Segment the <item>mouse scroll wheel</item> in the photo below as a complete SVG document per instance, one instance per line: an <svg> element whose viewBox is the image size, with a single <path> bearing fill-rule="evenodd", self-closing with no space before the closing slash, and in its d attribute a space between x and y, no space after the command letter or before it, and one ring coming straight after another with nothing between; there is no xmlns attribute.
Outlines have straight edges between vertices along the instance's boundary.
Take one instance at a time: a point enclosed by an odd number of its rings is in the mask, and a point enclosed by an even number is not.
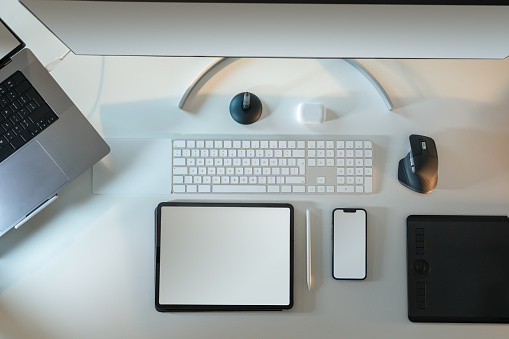
<svg viewBox="0 0 509 339"><path fill-rule="evenodd" d="M251 98L250 99L250 94L246 92L247 93L244 93L243 101L242 105L242 109L245 111L249 110L250 106L250 102Z"/></svg>
<svg viewBox="0 0 509 339"><path fill-rule="evenodd" d="M421 141L420 144L421 144L421 148L422 150L426 150L427 148L426 142L425 141Z"/></svg>
<svg viewBox="0 0 509 339"><path fill-rule="evenodd" d="M414 158L412 157L410 157L410 164L412 172L415 173L415 167Z"/></svg>

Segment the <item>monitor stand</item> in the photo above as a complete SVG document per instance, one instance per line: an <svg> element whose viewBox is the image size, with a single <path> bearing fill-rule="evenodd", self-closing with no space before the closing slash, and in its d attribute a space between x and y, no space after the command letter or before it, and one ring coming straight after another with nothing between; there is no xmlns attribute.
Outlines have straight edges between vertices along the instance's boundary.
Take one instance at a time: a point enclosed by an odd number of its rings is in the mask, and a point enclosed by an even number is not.
<svg viewBox="0 0 509 339"><path fill-rule="evenodd" d="M389 111L392 111L394 107L392 102L390 98L387 93L382 86L372 74L364 67L357 61L353 59L341 59L348 63L356 69L367 78L370 82L375 88L381 97ZM220 64L227 60L232 58L222 57L221 58L217 58L213 61L193 80L184 93L179 103L179 108L182 109L189 96L194 89L202 79L216 67Z"/></svg>

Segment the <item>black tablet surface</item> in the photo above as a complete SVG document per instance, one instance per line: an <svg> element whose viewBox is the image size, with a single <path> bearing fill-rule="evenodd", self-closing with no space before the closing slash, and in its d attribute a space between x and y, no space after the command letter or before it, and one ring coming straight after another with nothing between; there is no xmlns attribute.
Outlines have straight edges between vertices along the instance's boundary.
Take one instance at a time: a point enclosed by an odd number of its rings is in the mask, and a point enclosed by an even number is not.
<svg viewBox="0 0 509 339"><path fill-rule="evenodd" d="M242 203L207 203L169 202L160 204L156 210L155 303L157 311L219 311L250 310L279 310L288 309L293 306L293 206L288 204Z"/></svg>
<svg viewBox="0 0 509 339"><path fill-rule="evenodd" d="M484 322L509 323L509 224L507 216L409 216L407 220L407 270L408 292L408 317L412 322Z"/></svg>

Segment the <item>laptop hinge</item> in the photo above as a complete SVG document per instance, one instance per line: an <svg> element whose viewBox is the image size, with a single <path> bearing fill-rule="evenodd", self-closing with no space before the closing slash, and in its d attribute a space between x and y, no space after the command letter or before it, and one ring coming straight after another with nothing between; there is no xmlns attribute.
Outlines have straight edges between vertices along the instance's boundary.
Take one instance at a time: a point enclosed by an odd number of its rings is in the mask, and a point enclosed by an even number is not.
<svg viewBox="0 0 509 339"><path fill-rule="evenodd" d="M5 66L12 62L12 61L13 60L9 59L7 60L0 65L0 69L4 68Z"/></svg>

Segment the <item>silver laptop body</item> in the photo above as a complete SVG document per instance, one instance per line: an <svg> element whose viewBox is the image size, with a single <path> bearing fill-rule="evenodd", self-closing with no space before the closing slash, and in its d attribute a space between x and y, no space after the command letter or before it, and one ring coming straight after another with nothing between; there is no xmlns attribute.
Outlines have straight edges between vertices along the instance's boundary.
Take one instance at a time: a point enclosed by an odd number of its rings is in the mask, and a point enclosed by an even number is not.
<svg viewBox="0 0 509 339"><path fill-rule="evenodd" d="M0 20L0 58L0 84L17 71L21 71L27 79L56 114L58 118L27 143L20 147L12 154L0 162L0 237L12 228L19 226L56 198L59 191L109 153L109 147L35 56L13 32ZM11 125L9 121L6 126L0 122L0 129ZM17 45L11 48L15 38Z"/></svg>

